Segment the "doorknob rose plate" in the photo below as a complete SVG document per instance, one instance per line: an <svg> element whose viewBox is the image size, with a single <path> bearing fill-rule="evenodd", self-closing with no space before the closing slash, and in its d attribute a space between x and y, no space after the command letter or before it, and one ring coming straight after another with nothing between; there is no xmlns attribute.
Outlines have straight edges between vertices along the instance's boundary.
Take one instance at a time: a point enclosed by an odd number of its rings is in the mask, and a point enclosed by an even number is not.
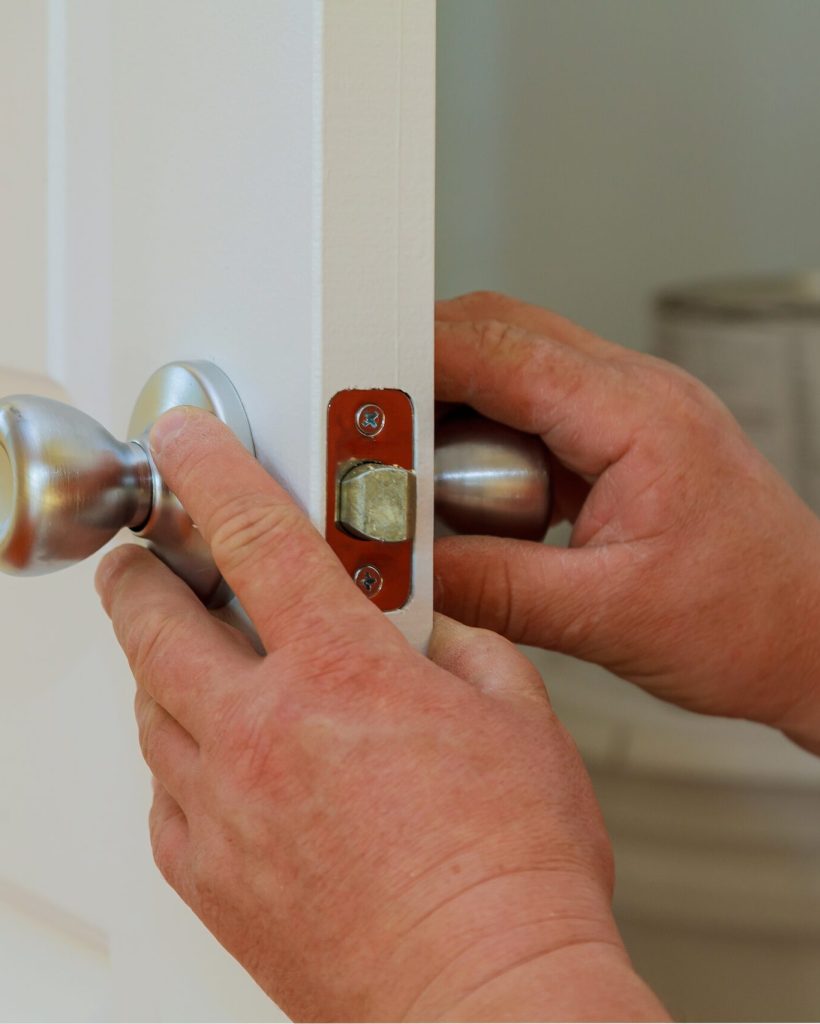
<svg viewBox="0 0 820 1024"><path fill-rule="evenodd" d="M255 447L247 415L237 392L230 380L215 364L205 361L188 361L167 364L156 371L145 384L137 399L128 428L128 436L146 452L151 466L154 499L146 521L132 532L149 542L149 547L185 581L210 608L226 604L231 594L212 558L208 546L176 497L165 486L150 455L148 437L151 427L162 414L181 405L192 406L210 412L228 426L250 453L255 455Z"/></svg>
<svg viewBox="0 0 820 1024"><path fill-rule="evenodd" d="M152 375L139 396L130 422L129 441L120 442L91 417L59 401L30 395L13 396L0 401L0 570L17 575L37 575L55 571L90 556L126 526L139 536L211 606L222 604L230 597L206 545L177 499L165 487L151 456L146 436L159 415L178 405L191 405L210 411L228 425L250 452L255 451L246 413L230 380L215 365L201 360L169 364Z"/></svg>
<svg viewBox="0 0 820 1024"><path fill-rule="evenodd" d="M203 360L172 362L161 367L148 379L137 398L128 427L128 436L139 443L145 439L154 423L163 413L181 405L192 406L210 412L227 425L249 451L255 455L255 448L248 418L237 391L225 373L213 363Z"/></svg>

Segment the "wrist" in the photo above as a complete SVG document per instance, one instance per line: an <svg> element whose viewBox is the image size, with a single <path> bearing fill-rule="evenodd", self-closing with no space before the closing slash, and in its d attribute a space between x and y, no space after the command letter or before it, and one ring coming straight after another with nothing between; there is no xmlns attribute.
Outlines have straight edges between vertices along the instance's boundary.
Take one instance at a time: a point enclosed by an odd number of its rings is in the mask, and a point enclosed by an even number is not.
<svg viewBox="0 0 820 1024"><path fill-rule="evenodd" d="M394 990L395 1000L381 1011L383 1018L409 1020L666 1019L664 1008L633 971L611 914L607 887L568 871L506 874L472 886L425 917L392 965L405 983Z"/></svg>
<svg viewBox="0 0 820 1024"><path fill-rule="evenodd" d="M507 1019L526 1021L562 1020L659 1021L670 1020L667 1011L646 984L634 971L624 948L619 942L583 942L559 946L494 973L488 971L488 977L434 1019L443 1020L497 1021Z"/></svg>
<svg viewBox="0 0 820 1024"><path fill-rule="evenodd" d="M728 713L777 728L808 749L820 747L820 521L813 520L810 530L802 538L799 546L793 542L777 547L750 574L745 586L727 598L727 613L731 609L731 622L724 625L721 637L719 620L714 637L718 658L712 667L715 685L726 683L736 688L735 706Z"/></svg>
<svg viewBox="0 0 820 1024"><path fill-rule="evenodd" d="M816 678L806 682L800 695L789 711L777 725L787 738L815 755L820 756L820 687ZM818 657L816 673L820 677L820 659Z"/></svg>
<svg viewBox="0 0 820 1024"><path fill-rule="evenodd" d="M784 635L780 650L772 660L769 671L768 685L772 691L783 693L785 700L784 708L768 724L774 725L795 742L816 754L820 754L820 563L816 567L812 559L796 592L792 616L787 616L783 628Z"/></svg>

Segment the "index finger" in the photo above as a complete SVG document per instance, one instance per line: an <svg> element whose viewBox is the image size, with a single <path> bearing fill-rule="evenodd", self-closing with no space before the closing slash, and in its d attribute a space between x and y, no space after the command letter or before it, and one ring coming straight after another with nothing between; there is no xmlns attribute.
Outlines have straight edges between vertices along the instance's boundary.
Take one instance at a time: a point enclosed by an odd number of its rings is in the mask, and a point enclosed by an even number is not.
<svg viewBox="0 0 820 1024"><path fill-rule="evenodd" d="M591 355L616 359L625 359L631 356L630 351L597 335L555 312L523 301L501 293L489 291L476 291L452 298L436 301L435 318L442 321L481 321L494 320L503 322L529 332L542 335Z"/></svg>
<svg viewBox="0 0 820 1024"><path fill-rule="evenodd" d="M522 431L540 434L555 456L568 468L586 477L596 476L623 456L633 436L640 414L633 386L621 366L559 342L495 320L475 322L436 322L436 398L466 404L483 414Z"/></svg>
<svg viewBox="0 0 820 1024"><path fill-rule="evenodd" d="M251 618L267 650L295 642L323 643L351 630L371 627L381 616L349 578L341 564L297 504L217 418L203 411L180 406L161 417L151 430L150 443L166 486L177 496L211 548L215 562Z"/></svg>

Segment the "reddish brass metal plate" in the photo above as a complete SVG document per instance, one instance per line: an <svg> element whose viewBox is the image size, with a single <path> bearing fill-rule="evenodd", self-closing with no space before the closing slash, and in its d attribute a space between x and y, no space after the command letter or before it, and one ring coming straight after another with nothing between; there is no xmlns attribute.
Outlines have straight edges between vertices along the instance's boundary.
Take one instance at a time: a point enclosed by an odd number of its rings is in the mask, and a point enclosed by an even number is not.
<svg viewBox="0 0 820 1024"><path fill-rule="evenodd" d="M407 394L397 389L352 389L339 392L331 400L328 407L326 516L326 539L352 578L361 567L373 566L382 576L382 587L370 600L383 611L397 610L407 604L412 588L413 540L391 543L359 539L336 524L336 511L340 472L357 462L373 461L414 470L413 403Z"/></svg>

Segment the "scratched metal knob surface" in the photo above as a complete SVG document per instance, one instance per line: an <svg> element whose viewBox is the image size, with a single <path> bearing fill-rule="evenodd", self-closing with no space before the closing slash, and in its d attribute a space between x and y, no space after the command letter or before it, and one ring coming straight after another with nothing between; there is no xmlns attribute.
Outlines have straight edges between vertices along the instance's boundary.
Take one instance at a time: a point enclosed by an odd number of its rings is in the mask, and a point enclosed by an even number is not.
<svg viewBox="0 0 820 1024"><path fill-rule="evenodd" d="M540 437L518 431L470 411L460 410L450 414L437 425L435 455L435 504L437 517L450 529L459 533L503 536L541 541L548 530L551 508L549 455Z"/></svg>
<svg viewBox="0 0 820 1024"><path fill-rule="evenodd" d="M118 441L95 420L73 407L48 398L21 394L0 400L0 570L14 575L35 576L60 570L93 554L125 527L142 539L212 607L231 597L203 539L175 496L166 488L148 451L147 436L153 422L164 412L178 405L191 405L208 410L226 423L252 453L255 448L245 411L229 379L213 364L201 361L168 364L153 374L139 395L129 424L129 441Z"/></svg>

